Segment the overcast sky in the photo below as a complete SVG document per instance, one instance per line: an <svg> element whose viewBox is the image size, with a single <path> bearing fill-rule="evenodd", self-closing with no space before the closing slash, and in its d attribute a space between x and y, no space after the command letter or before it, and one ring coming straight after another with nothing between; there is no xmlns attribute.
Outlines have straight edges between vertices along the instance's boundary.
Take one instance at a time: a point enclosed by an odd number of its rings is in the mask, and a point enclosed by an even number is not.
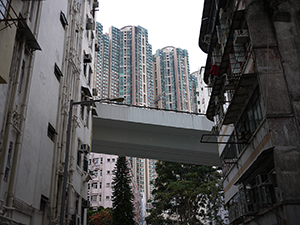
<svg viewBox="0 0 300 225"><path fill-rule="evenodd" d="M202 52L198 45L198 41L204 0L187 0L183 1L165 0L153 0L149 1L141 0L99 0L99 10L96 14L96 20L103 25L103 31L104 33L108 32L110 26L114 26L120 29L121 28L128 25L141 26L148 30L148 42L152 45L153 55L157 49L161 49L167 46L173 46L179 48L188 50L189 55L190 71L191 73L197 71L201 66L205 66L206 60L206 54Z"/></svg>

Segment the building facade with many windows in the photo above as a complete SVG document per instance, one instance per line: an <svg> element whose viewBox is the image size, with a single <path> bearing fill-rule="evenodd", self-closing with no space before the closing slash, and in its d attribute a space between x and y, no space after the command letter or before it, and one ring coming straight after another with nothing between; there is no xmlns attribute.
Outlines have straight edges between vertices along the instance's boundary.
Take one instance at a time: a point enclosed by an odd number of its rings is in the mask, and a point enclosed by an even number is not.
<svg viewBox="0 0 300 225"><path fill-rule="evenodd" d="M187 50L184 50L170 46L157 50L153 57L153 72L154 76L153 80L154 86L154 95L155 107L165 109L179 111L192 112L196 112L196 80L194 76L190 74L189 69L189 61L188 54Z"/></svg>
<svg viewBox="0 0 300 225"><path fill-rule="evenodd" d="M94 21L95 11L98 6L97 1L88 1L80 0L69 1L63 0L35 1L1 0L0 5L0 54L1 58L0 67L0 165L0 224L7 224L74 224L82 224L86 218L87 198L87 186L86 179L88 175L87 160L91 137L91 111L87 106L73 106L73 117L69 113L69 109L72 99L76 102L85 100L91 96L93 84L94 58L95 45L94 38ZM70 139L67 141L67 128L70 123ZM70 144L69 158L66 152L66 144Z"/></svg>
<svg viewBox="0 0 300 225"><path fill-rule="evenodd" d="M205 0L199 42L200 48L208 54L204 75L204 82L211 87L211 94L206 115L208 119L215 121L216 125L210 135L206 136L204 140L209 141L209 136L217 136L220 157L223 164L225 201L229 211L229 219L231 224L298 224L300 220L299 214L300 208L299 163L300 159L299 138L300 113L299 108L299 60L300 54L299 50L300 42L298 36L300 32L300 1L265 1L233 0L215 1Z"/></svg>

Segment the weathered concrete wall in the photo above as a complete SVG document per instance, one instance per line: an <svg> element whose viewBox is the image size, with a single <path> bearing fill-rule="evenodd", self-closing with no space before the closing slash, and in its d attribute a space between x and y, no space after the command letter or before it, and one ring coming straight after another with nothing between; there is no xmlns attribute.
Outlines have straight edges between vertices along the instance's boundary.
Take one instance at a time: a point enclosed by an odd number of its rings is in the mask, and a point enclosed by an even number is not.
<svg viewBox="0 0 300 225"><path fill-rule="evenodd" d="M277 43L272 23L269 16L260 5L248 3L247 17L248 29L256 60L256 71L259 75L258 78L260 85L260 92L261 90L265 111L267 116L272 115L276 115L291 114L291 106L286 83L284 76L280 55L277 48Z"/></svg>
<svg viewBox="0 0 300 225"><path fill-rule="evenodd" d="M300 63L300 41L299 37L300 31L300 2L296 0L291 0L283 3L270 14L266 13L261 5L248 4L247 19L251 41L256 60L256 68L265 111L271 136L272 143L274 147L274 159L278 185L282 193L283 212L282 216L286 220L287 224L295 224L300 222L300 216L295 212L300 210L300 185L299 181L300 171L299 127L300 121Z"/></svg>
<svg viewBox="0 0 300 225"><path fill-rule="evenodd" d="M296 223L300 221L299 210L300 212L300 185L299 181L300 171L300 153L299 142L300 106L300 53L300 2L297 0L290 0L292 1L287 1L280 5L278 11L274 12L273 19L275 31L278 44L278 48L284 73L284 78L286 82L288 90L288 95L291 103L293 119L292 117L289 121L285 120L281 127L283 133L287 133L284 135L279 135L278 139L276 139L278 143L274 150L276 170L277 172L277 180L282 192L282 196L284 204L284 216L288 222Z"/></svg>
<svg viewBox="0 0 300 225"><path fill-rule="evenodd" d="M273 17L276 36L278 43L278 47L281 58L283 68L286 82L287 82L289 92L289 96L292 102L293 112L295 114L298 126L298 131L299 133L300 117L300 63L299 65L300 57L300 2L296 0L293 0L282 4L279 6L279 10L275 12Z"/></svg>

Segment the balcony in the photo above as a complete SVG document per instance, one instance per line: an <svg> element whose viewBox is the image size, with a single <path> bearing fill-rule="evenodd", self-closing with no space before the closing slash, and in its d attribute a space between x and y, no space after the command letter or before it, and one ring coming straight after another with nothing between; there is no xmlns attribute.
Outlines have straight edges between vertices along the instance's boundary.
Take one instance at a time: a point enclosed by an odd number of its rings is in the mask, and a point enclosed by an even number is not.
<svg viewBox="0 0 300 225"><path fill-rule="evenodd" d="M236 122L239 117L242 113L248 102L253 92L257 86L257 76L254 72L250 74L244 74L240 76L239 80L235 80L237 83L234 88L234 93L231 100L224 117L223 121L223 125L227 125Z"/></svg>

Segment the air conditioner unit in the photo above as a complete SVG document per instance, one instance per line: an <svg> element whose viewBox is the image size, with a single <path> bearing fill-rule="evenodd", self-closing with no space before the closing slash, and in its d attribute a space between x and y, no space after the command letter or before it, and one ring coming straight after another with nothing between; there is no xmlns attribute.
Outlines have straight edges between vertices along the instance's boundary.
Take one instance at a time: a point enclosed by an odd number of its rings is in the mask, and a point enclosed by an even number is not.
<svg viewBox="0 0 300 225"><path fill-rule="evenodd" d="M90 146L87 144L81 144L79 148L79 151L83 153L89 153L90 151Z"/></svg>
<svg viewBox="0 0 300 225"><path fill-rule="evenodd" d="M92 62L92 58L91 54L85 54L84 57L84 63L91 63Z"/></svg>
<svg viewBox="0 0 300 225"><path fill-rule="evenodd" d="M237 29L239 30L235 30L234 37L234 42L237 43L247 43L249 39L248 30L246 29Z"/></svg>
<svg viewBox="0 0 300 225"><path fill-rule="evenodd" d="M94 30L95 24L93 18L88 18L86 24L86 30Z"/></svg>

